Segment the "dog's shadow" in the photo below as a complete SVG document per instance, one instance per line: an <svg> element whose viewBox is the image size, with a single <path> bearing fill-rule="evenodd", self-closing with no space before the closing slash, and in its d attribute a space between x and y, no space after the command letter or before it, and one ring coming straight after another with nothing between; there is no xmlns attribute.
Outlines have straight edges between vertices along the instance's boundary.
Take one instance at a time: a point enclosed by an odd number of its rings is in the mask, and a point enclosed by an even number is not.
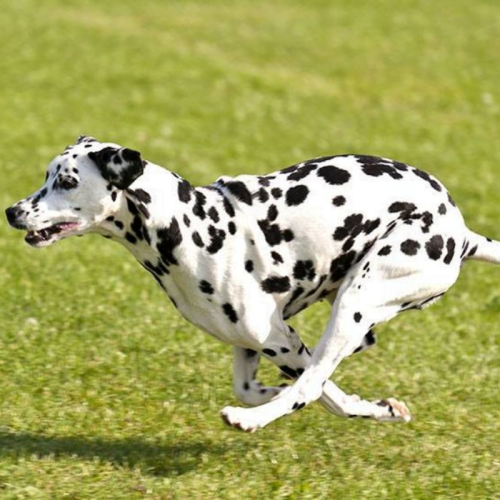
<svg viewBox="0 0 500 500"><path fill-rule="evenodd" d="M27 457L33 456L40 457L63 457L79 457L85 460L100 460L118 466L132 469L139 468L146 474L156 476L176 476L181 475L197 467L204 453L217 454L224 453L221 444L203 440L178 443L170 443L159 440L152 442L136 438L111 439L89 438L74 436L49 436L41 434L12 432L1 430L0 435L0 456Z"/></svg>

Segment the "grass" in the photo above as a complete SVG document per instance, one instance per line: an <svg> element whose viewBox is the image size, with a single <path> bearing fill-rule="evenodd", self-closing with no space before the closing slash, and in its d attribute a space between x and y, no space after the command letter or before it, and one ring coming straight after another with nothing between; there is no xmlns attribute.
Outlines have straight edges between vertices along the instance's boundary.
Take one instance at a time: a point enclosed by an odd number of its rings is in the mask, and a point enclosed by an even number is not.
<svg viewBox="0 0 500 500"><path fill-rule="evenodd" d="M500 489L500 402L499 269L475 262L466 265L456 286L441 302L422 313L408 313L380 328L378 348L345 361L334 377L341 387L369 398L397 396L409 403L416 420L399 426L336 419L316 404L251 436L224 428L218 417L219 408L232 403L229 348L203 335L180 318L152 281L122 248L95 237L65 241L43 252L27 248L2 218L0 222L0 304L0 497L48 499L221 498L494 498ZM271 171L313 156L354 151L393 157L431 171L448 186L472 229L500 239L497 188L499 178L500 72L499 5L490 0L344 2L340 1L189 1L4 0L0 20L0 74L1 207L5 207L39 187L47 161L82 132L139 149L147 159L169 167L200 185L221 175ZM319 337L329 312L321 303L294 319L293 324L310 343ZM276 381L276 371L266 366L263 379Z"/></svg>

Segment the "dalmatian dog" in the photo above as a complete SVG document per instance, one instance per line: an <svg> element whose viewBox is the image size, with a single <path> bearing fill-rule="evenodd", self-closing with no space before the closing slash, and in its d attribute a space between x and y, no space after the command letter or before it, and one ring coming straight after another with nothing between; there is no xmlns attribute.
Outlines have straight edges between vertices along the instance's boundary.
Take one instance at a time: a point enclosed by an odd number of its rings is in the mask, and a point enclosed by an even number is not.
<svg viewBox="0 0 500 500"><path fill-rule="evenodd" d="M343 392L330 378L343 359L376 343L373 327L411 309L422 309L440 298L456 282L461 265L467 258L500 263L500 244L469 231L461 214L443 184L426 172L399 162L374 156L350 155L315 158L264 176L221 177L209 186L195 187L175 173L142 159L139 152L83 136L50 163L41 189L6 210L7 219L14 228L27 231L25 239L33 247L44 247L69 236L96 233L123 244L158 283L184 318L214 337L234 347L234 390L237 398L249 408L228 406L220 412L225 423L250 433L317 400L327 409L339 417L364 417L382 421L410 421L407 405L393 398L370 401ZM316 347L310 351L286 320L323 298L331 304L330 318ZM255 379L261 356L275 364L294 384L283 387L264 387Z"/></svg>

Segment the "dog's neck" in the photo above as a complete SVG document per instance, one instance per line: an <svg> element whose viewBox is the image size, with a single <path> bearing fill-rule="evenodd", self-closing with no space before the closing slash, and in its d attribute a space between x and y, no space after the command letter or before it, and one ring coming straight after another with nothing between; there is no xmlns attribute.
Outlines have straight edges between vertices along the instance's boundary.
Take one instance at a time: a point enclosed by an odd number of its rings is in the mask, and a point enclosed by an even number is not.
<svg viewBox="0 0 500 500"><path fill-rule="evenodd" d="M140 231L141 226L147 227L149 231L155 231L165 225L174 217L179 216L178 191L179 182L184 181L178 175L157 165L148 162L143 173L128 189L115 191L114 198L114 206L106 220L99 227L98 232L103 235L123 244L133 251L135 243L143 241L146 231Z"/></svg>
<svg viewBox="0 0 500 500"><path fill-rule="evenodd" d="M210 188L196 188L176 174L155 164L147 163L144 173L127 189L116 193L116 207L111 214L99 227L99 233L122 244L143 264L149 260L156 266L161 260L165 265L178 264L181 269L184 259L193 265L193 257L186 254L197 244L193 242L193 235L198 230L203 233L210 222L209 216L204 213L206 197L210 195L210 205L219 207L220 212L224 211L223 205L224 199L222 195ZM175 257L169 254L175 250Z"/></svg>

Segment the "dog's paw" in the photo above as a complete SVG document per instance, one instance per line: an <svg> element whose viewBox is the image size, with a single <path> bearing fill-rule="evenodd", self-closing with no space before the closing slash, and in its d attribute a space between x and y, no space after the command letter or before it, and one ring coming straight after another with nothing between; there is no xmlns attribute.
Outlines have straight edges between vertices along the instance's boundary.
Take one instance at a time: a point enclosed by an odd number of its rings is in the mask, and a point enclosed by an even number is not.
<svg viewBox="0 0 500 500"><path fill-rule="evenodd" d="M378 415L375 417L377 421L386 422L409 422L411 419L411 415L409 410L405 403L399 401L393 398L387 398L375 402L375 404L383 409L380 415Z"/></svg>
<svg viewBox="0 0 500 500"><path fill-rule="evenodd" d="M243 408L228 406L221 410L220 414L223 421L228 425L240 430L247 432L254 432L261 427L251 416L252 414L251 410Z"/></svg>

